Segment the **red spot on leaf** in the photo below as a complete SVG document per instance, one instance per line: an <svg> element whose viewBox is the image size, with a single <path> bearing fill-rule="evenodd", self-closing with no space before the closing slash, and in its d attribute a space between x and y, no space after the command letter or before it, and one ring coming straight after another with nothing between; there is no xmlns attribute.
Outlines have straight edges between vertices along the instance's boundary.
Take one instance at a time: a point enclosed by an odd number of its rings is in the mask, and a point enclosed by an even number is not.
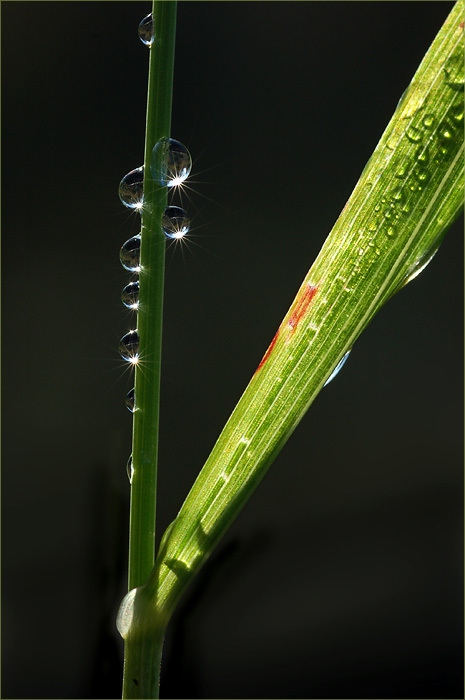
<svg viewBox="0 0 465 700"><path fill-rule="evenodd" d="M313 299L318 287L308 284L300 296L291 308L292 313L286 325L294 331L297 325L308 309ZM281 326L280 326L261 361L256 371L260 370L270 356L281 331Z"/></svg>
<svg viewBox="0 0 465 700"><path fill-rule="evenodd" d="M461 29L464 29L464 22L462 21L459 26Z"/></svg>
<svg viewBox="0 0 465 700"><path fill-rule="evenodd" d="M266 362L270 355L277 340L279 333L279 328L276 333L260 363L256 371L258 371L263 365Z"/></svg>
<svg viewBox="0 0 465 700"><path fill-rule="evenodd" d="M308 284L300 298L296 301L295 306L288 322L288 324L294 331L302 318L307 312L316 292L318 287Z"/></svg>

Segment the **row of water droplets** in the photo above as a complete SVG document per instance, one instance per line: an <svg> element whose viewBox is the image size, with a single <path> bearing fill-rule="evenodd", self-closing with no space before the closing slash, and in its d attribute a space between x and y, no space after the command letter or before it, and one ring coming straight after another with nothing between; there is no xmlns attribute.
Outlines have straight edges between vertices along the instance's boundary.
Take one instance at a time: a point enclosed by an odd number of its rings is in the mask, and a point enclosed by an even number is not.
<svg viewBox="0 0 465 700"><path fill-rule="evenodd" d="M405 131L405 137L417 147L413 161L404 161L395 174L397 181L406 184L395 188L374 207L375 219L371 227L373 231L382 230L388 239L396 236L397 228L414 205L415 196L420 194L430 179L430 165L448 155L454 141L463 131L464 107L463 99L464 83L464 65L461 51L456 51L449 57L443 68L443 78L445 86L450 89L451 102L446 114L440 123L436 123L434 115L428 112L424 105L416 110L416 117ZM418 276L432 260L438 249L440 239L411 265L395 291L406 285ZM342 358L323 386L325 386L337 375L349 356L350 349ZM408 88L400 100L407 94Z"/></svg>
<svg viewBox="0 0 465 700"><path fill-rule="evenodd" d="M190 173L192 162L188 149L181 143L168 137L163 137L155 145L152 152L150 166L151 175L156 183L173 191L183 183ZM119 197L124 206L139 213L143 210L143 190L144 166L140 166L125 175L119 184ZM179 240L186 235L190 227L190 219L182 207L170 205L163 211L161 226L166 238ZM138 277L141 269L140 260L141 233L124 242L120 251L120 261L125 270ZM139 362L139 335L136 328L127 332L120 340L119 351L124 360L134 365ZM133 279L122 290L121 299L124 306L130 310L137 311L139 307L139 279ZM154 27L152 14L148 14L140 23L138 31L140 41L150 48L154 39ZM133 387L126 396L126 407L133 414L136 409L135 391ZM127 471L130 483L132 482L133 468L131 455L127 464Z"/></svg>

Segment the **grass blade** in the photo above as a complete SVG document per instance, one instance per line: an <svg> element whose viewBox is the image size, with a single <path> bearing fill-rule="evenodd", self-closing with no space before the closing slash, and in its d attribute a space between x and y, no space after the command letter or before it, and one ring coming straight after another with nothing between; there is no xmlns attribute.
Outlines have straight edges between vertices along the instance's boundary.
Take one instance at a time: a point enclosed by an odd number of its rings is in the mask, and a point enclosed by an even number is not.
<svg viewBox="0 0 465 700"><path fill-rule="evenodd" d="M455 6L422 62L355 188L244 393L226 425L160 548L156 566L146 586L151 592L157 608L169 617L179 596L194 573L204 561L247 500L335 368L382 305L424 267L437 249L447 230L463 208L463 2Z"/></svg>

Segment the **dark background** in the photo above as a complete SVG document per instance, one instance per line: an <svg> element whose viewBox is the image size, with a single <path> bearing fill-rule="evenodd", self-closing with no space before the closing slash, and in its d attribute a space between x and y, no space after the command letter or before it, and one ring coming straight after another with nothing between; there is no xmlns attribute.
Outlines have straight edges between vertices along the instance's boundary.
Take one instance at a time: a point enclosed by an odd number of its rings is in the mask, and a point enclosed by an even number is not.
<svg viewBox="0 0 465 700"><path fill-rule="evenodd" d="M131 446L131 419L123 400L133 381L117 352L118 340L135 323L118 298L129 276L119 264L119 246L138 231L138 216L121 207L116 191L120 178L143 161L148 50L137 38L137 23L152 9L149 2L2 2L3 210L3 698L108 698L120 696L122 644L113 624L125 588L129 489L125 469ZM166 642L161 692L164 698L462 698L463 580L462 506L463 220L458 220L429 268L387 305L359 339L344 370L318 398L225 539L190 589L172 622ZM167 255L158 524L160 534L172 520L342 208L416 68L453 4L448 2L183 2L179 3L172 134L188 146L195 162L185 205L194 221L187 246L170 245Z"/></svg>

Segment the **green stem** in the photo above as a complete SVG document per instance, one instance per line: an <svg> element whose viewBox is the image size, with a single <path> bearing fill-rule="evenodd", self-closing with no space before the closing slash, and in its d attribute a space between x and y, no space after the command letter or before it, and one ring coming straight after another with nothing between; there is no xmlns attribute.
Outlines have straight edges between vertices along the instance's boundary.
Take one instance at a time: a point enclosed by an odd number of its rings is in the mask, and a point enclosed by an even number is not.
<svg viewBox="0 0 465 700"><path fill-rule="evenodd" d="M139 359L135 371L136 410L134 414L132 459L133 471L131 486L128 589L139 588L135 603L135 617L140 602L144 597L142 587L154 565L159 416L160 374L161 359L165 250L165 238L161 223L164 210L167 205L167 190L156 183L149 172L152 149L161 138L170 136L177 2L173 1L153 0L154 40L150 50L144 165L143 206L141 213L140 289L137 322L140 345ZM134 632L125 638L125 653L123 687L123 698L158 698L161 655L166 624L153 615L143 614Z"/></svg>
<svg viewBox="0 0 465 700"><path fill-rule="evenodd" d="M135 372L135 386L136 410L134 414L132 459L133 473L131 488L128 586L131 590L145 582L154 564L155 554L155 530L160 378L165 250L165 238L161 224L163 212L167 204L167 190L157 185L150 174L150 159L153 148L160 138L170 136L176 16L176 2L155 0L153 4L153 13L155 36L150 52L144 171L144 199L141 214L141 260L139 304L137 323L140 342L140 356Z"/></svg>

